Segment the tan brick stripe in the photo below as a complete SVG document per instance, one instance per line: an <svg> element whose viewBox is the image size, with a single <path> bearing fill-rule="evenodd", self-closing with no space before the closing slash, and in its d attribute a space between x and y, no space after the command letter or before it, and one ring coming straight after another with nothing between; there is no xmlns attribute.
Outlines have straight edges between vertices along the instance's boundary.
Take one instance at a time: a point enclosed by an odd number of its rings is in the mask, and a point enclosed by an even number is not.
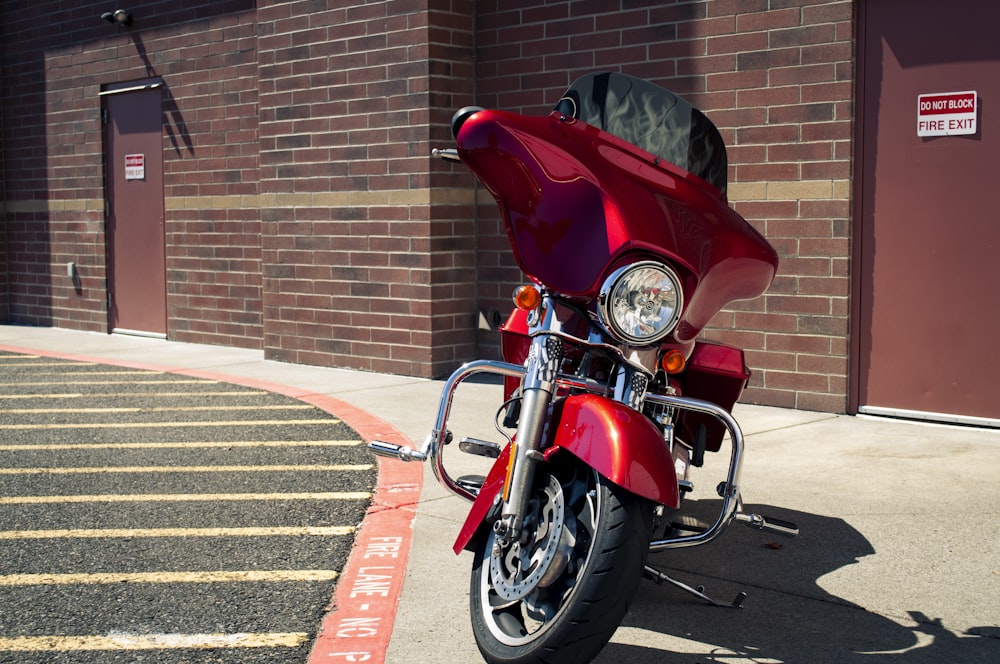
<svg viewBox="0 0 1000 664"><path fill-rule="evenodd" d="M448 188L423 189L297 193L274 193L255 195L190 196L180 197L167 197L164 201L166 210L200 210L280 208L341 207L377 206L381 207L435 205L470 205L476 202L474 189ZM0 212L47 212L52 213L101 211L105 208L103 199L92 198L88 199L48 200L11 200L0 204Z"/></svg>
<svg viewBox="0 0 1000 664"><path fill-rule="evenodd" d="M165 207L169 210L284 208L298 207L379 206L471 204L477 202L475 193L470 189L442 188L402 190L265 194L260 195L171 197L165 199ZM805 180L800 181L750 182L734 182L729 185L729 196L732 201L826 199L840 200L846 197L850 189L850 180ZM69 200L14 200L0 203L0 210L12 212L62 212L102 210L104 205L102 199L73 199Z"/></svg>

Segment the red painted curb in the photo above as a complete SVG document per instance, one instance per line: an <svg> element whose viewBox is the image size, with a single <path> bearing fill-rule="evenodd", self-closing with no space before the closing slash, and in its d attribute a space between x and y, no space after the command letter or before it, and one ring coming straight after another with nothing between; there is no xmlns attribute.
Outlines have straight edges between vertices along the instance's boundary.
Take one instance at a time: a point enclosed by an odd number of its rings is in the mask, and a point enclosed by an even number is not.
<svg viewBox="0 0 1000 664"><path fill-rule="evenodd" d="M422 487L423 465L379 458L379 482L372 503L357 534L349 560L337 583L331 611L325 616L308 664L323 662L384 662L403 585L413 529L413 522ZM334 413L367 441L376 439L411 446L409 439L391 425L351 405L320 395L310 395L302 400Z"/></svg>
<svg viewBox="0 0 1000 664"><path fill-rule="evenodd" d="M330 611L324 618L308 664L320 662L384 662L402 589L411 542L413 521L423 482L423 465L378 458L378 480L370 507L357 534L349 560L339 576ZM3 351L155 371L224 382L261 389L304 401L341 419L367 442L377 439L402 445L412 445L411 441L395 427L370 413L338 399L292 386L208 371L164 366L151 363L127 361L1 345Z"/></svg>

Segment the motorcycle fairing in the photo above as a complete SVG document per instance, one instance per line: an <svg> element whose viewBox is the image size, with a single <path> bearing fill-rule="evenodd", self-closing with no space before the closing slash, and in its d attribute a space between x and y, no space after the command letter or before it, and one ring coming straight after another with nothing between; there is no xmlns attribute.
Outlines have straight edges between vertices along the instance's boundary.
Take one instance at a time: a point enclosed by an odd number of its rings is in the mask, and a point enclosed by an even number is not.
<svg viewBox="0 0 1000 664"><path fill-rule="evenodd" d="M546 117L530 117L486 109L472 115L461 125L456 142L462 160L489 190L499 205L517 262L526 275L557 292L574 297L593 298L611 268L631 255L654 256L671 263L680 273L688 300L674 336L679 343L692 341L715 314L733 300L756 297L766 289L775 273L778 257L760 234L726 204L723 193L711 184L607 132L556 112Z"/></svg>
<svg viewBox="0 0 1000 664"><path fill-rule="evenodd" d="M612 482L638 495L672 508L679 508L679 492L671 454L659 430L641 414L623 404L595 394L581 394L568 397L558 404L553 420L558 421L551 445L545 452L546 460L561 449L569 452ZM456 554L468 547L489 513L503 488L510 450L508 445L493 465L477 496L453 547Z"/></svg>

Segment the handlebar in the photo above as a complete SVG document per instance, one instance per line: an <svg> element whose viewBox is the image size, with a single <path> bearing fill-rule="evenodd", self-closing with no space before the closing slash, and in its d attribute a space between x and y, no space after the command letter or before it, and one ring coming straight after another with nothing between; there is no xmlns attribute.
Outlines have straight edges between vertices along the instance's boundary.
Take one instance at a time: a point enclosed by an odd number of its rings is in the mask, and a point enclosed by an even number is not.
<svg viewBox="0 0 1000 664"><path fill-rule="evenodd" d="M461 161L457 149L452 148L448 149L440 149L436 148L432 150L432 156L448 161Z"/></svg>

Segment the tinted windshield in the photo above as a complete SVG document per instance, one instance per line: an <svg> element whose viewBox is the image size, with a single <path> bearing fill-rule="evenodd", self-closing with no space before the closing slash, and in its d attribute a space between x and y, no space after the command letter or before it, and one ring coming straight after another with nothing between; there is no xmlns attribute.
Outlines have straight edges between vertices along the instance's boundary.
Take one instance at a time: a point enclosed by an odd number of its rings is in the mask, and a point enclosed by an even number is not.
<svg viewBox="0 0 1000 664"><path fill-rule="evenodd" d="M597 73L585 76L574 83L556 107L559 112L606 131L703 179L724 192L727 184L727 161L725 147L717 129L705 115L677 95L649 82L619 73Z"/></svg>

